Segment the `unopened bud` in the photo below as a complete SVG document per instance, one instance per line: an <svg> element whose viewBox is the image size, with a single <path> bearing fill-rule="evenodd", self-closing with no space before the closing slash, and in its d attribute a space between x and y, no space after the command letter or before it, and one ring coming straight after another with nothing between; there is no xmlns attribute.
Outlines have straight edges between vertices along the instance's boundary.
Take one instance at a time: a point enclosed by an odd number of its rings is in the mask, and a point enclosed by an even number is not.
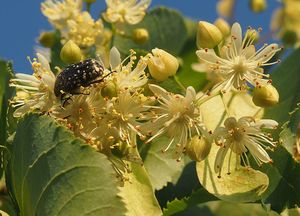
<svg viewBox="0 0 300 216"><path fill-rule="evenodd" d="M86 3L91 4L96 2L96 0L84 0Z"/></svg>
<svg viewBox="0 0 300 216"><path fill-rule="evenodd" d="M293 31L288 30L283 33L282 34L281 38L284 44L289 46L293 46L297 41L298 40L297 33Z"/></svg>
<svg viewBox="0 0 300 216"><path fill-rule="evenodd" d="M251 29L251 28L247 30L245 35L246 41L247 41L251 40L253 44L257 43L259 40L260 35L258 31L254 29Z"/></svg>
<svg viewBox="0 0 300 216"><path fill-rule="evenodd" d="M78 45L71 40L69 40L62 48L60 53L60 57L64 63L70 64L80 62L82 58L82 54L81 50Z"/></svg>
<svg viewBox="0 0 300 216"><path fill-rule="evenodd" d="M147 30L148 29L142 28L138 28L134 30L133 33L132 38L134 42L138 44L142 44L148 41L149 39L149 34Z"/></svg>
<svg viewBox="0 0 300 216"><path fill-rule="evenodd" d="M276 105L279 101L279 96L278 92L276 88L270 84L266 84L268 85L256 87L253 92L253 99L252 97L253 102L256 106L263 107L270 107Z"/></svg>
<svg viewBox="0 0 300 216"><path fill-rule="evenodd" d="M39 43L43 46L47 48L50 48L54 46L56 38L55 33L56 32L42 32L39 37Z"/></svg>
<svg viewBox="0 0 300 216"><path fill-rule="evenodd" d="M156 48L151 50L153 55L149 54L148 65L149 71L152 77L158 81L162 81L166 80L169 76L171 76L175 75L178 69L179 65L177 58L165 51L161 49Z"/></svg>
<svg viewBox="0 0 300 216"><path fill-rule="evenodd" d="M210 151L211 147L211 142L209 142L206 138L197 136L194 136L187 145L186 148L186 153L191 159L196 161L199 162L203 161L208 155Z"/></svg>
<svg viewBox="0 0 300 216"><path fill-rule="evenodd" d="M215 47L223 40L223 36L221 32L218 27L210 23L204 21L200 21L198 24L197 39L197 44L198 48L208 48L210 49Z"/></svg>
<svg viewBox="0 0 300 216"><path fill-rule="evenodd" d="M257 13L261 12L265 10L267 6L266 0L251 0L250 5L252 11Z"/></svg>
<svg viewBox="0 0 300 216"><path fill-rule="evenodd" d="M215 27L216 25L219 30L220 30L224 37L228 36L230 33L230 27L228 23L223 19L222 18L218 18L214 23Z"/></svg>
<svg viewBox="0 0 300 216"><path fill-rule="evenodd" d="M101 94L104 98L105 97L111 98L117 96L117 93L115 84L111 81L109 81L103 89L102 87Z"/></svg>
<svg viewBox="0 0 300 216"><path fill-rule="evenodd" d="M219 15L224 17L228 18L232 17L234 5L235 5L235 0L219 0L217 4L217 11Z"/></svg>

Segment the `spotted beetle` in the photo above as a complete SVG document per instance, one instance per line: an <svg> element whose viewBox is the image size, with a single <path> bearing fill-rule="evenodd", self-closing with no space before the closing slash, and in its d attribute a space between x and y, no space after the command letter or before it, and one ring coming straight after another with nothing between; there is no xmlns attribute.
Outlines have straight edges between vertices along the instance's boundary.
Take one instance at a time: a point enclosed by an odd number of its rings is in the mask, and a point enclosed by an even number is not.
<svg viewBox="0 0 300 216"><path fill-rule="evenodd" d="M62 72L57 75L54 87L54 94L62 99L67 93L72 94L81 94L77 90L81 87L87 87L92 84L101 82L107 75L103 77L104 69L102 65L94 59L87 59L87 60L67 66Z"/></svg>

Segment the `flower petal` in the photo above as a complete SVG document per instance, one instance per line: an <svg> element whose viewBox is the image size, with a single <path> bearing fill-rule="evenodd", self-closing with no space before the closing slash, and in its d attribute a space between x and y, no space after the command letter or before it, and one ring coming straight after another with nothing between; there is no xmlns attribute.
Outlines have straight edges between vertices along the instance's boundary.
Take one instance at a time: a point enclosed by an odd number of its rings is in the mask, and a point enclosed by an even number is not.
<svg viewBox="0 0 300 216"><path fill-rule="evenodd" d="M212 64L218 63L217 62L219 58L215 53L214 50L210 49L204 49L196 51L196 53L198 57L199 58L204 61Z"/></svg>
<svg viewBox="0 0 300 216"><path fill-rule="evenodd" d="M121 56L117 48L116 47L112 47L110 51L110 66L112 70L113 70L121 64Z"/></svg>
<svg viewBox="0 0 300 216"><path fill-rule="evenodd" d="M233 41L235 44L236 49L238 52L239 53L242 47L242 30L240 24L236 22L237 23L234 23L231 30L231 34Z"/></svg>
<svg viewBox="0 0 300 216"><path fill-rule="evenodd" d="M271 159L268 154L260 145L250 141L246 142L244 144L248 149L253 156L261 161L265 163L267 163L271 161Z"/></svg>

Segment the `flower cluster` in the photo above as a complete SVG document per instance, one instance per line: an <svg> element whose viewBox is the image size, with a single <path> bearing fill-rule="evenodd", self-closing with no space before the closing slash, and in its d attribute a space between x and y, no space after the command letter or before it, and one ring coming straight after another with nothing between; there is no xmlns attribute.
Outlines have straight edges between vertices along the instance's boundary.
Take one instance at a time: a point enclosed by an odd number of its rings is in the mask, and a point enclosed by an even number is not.
<svg viewBox="0 0 300 216"><path fill-rule="evenodd" d="M83 139L98 151L104 153L111 159L141 161L138 154L133 153L137 145L137 137L148 146L159 137L164 137L168 140L162 148L163 153L174 147L173 157L179 161L185 153L198 162L206 159L213 145L218 149L215 161L215 171L220 177L225 157L229 151L229 163L233 153L240 158L245 166L250 166L248 151L258 164L267 163L272 161L266 150L275 147L276 142L262 129L274 129L278 123L273 120L257 119L251 116L238 117L226 112L227 120L220 119L218 127L213 131L208 131L202 114L202 105L216 96L222 96L226 93L244 90L254 86L253 101L257 106L266 107L275 105L279 99L279 95L275 87L271 86L271 82L263 67L279 63L271 60L280 49L277 44L264 45L258 49L254 46L259 32L249 28L243 39L241 26L235 22L231 29L225 20L219 19L214 25L207 22L199 22L196 45L199 49L196 53L200 63L194 64L193 68L203 72L208 72L211 85L205 89L209 93L197 92L194 87L179 85L183 91L171 92L160 85L164 81L175 75L180 67L178 59L163 49L155 48L138 57L134 50L130 50L130 55L123 60L117 48L110 46L112 36L121 32L116 30L125 23L132 25L139 23L144 17L151 0L106 0L107 10L101 15L109 25L104 25L102 19L94 20L88 11L83 11L81 0L46 0L42 5L42 11L49 21L61 34L61 42L68 41L61 50L60 57L68 66L61 69L57 67L57 73L52 72L47 59L39 53L32 63L33 75L17 74L10 84L17 89L16 95L10 102L15 109L14 116L19 117L30 111L48 115ZM136 42L143 42L149 37L147 29L136 29ZM219 2L219 8L227 9L226 16L231 13L233 1L223 1ZM47 41L52 34L45 34ZM224 101L224 110L228 110L227 105ZM117 173L122 174L121 170L116 168ZM224 126L219 126L224 122Z"/></svg>

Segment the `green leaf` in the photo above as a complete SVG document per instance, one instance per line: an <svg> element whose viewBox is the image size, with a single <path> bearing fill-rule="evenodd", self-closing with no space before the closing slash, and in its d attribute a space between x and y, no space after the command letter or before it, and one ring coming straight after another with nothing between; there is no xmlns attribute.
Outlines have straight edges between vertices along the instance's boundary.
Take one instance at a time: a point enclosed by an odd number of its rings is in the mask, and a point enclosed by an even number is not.
<svg viewBox="0 0 300 216"><path fill-rule="evenodd" d="M192 193L191 196L181 199L182 200L175 199L167 204L167 208L165 209L164 210L164 216L170 216L185 210L185 209L190 208L199 204L202 203L218 199L209 193L203 188L200 189Z"/></svg>
<svg viewBox="0 0 300 216"><path fill-rule="evenodd" d="M15 208L14 207L12 202L11 201L10 197L7 195L1 195L0 198L0 209L8 214L8 215L13 216L17 216L17 213ZM5 216L5 214L3 214L3 212L0 211L0 216L1 214L1 212L3 216Z"/></svg>
<svg viewBox="0 0 300 216"><path fill-rule="evenodd" d="M35 114L30 114L21 119L18 125L11 152L12 156L9 162L7 171L11 192L18 206L21 215L88 215L125 215L125 205L119 196L118 183L112 165L104 155L97 152L81 140L75 138L73 134L63 127L58 125L54 120L46 116L39 116Z"/></svg>
<svg viewBox="0 0 300 216"><path fill-rule="evenodd" d="M296 140L296 136L291 130L291 129L286 126L286 123L279 135L280 139L281 140L279 140L283 147L292 155L294 155Z"/></svg>
<svg viewBox="0 0 300 216"><path fill-rule="evenodd" d="M162 137L150 143L146 156L144 160L144 164L147 171L148 171L151 182L154 189L158 190L167 185L168 182L175 184L180 176L181 173L184 167L184 161L178 162L176 160L173 156L175 150L175 146L171 146L166 153L161 151L168 145L168 138Z"/></svg>
<svg viewBox="0 0 300 216"><path fill-rule="evenodd" d="M181 52L180 56L182 60L181 63L180 68L176 75L181 83L186 87L191 86L193 86L197 92L198 91L201 90L204 86L206 82L206 74L197 72L192 69L192 64L198 62L198 59L196 53L196 43L195 38L194 40L190 40L185 46L184 50Z"/></svg>
<svg viewBox="0 0 300 216"><path fill-rule="evenodd" d="M7 114L9 102L9 100L13 94L13 88L9 87L9 79L11 78L12 72L12 66L11 62L8 62L0 60L0 132L0 145L2 146L6 146L6 141L8 136L7 123ZM5 161L3 157L3 154L4 148L0 147L0 153L1 157L0 162L1 165L0 170L0 177L1 179L3 173L3 169L5 165Z"/></svg>
<svg viewBox="0 0 300 216"><path fill-rule="evenodd" d="M60 67L62 68L66 66L66 65L60 58L60 52L62 48L63 45L61 43L61 36L59 31L57 30L55 33L55 42L53 46L52 48L51 46L51 64L50 62L51 68L54 73L58 71L54 68L56 67Z"/></svg>
<svg viewBox="0 0 300 216"><path fill-rule="evenodd" d="M2 133L0 133L0 145L4 145L6 141L7 137L7 134L3 131L6 131L6 117L8 106L8 102L11 97L13 93L13 89L9 87L9 79L11 78L12 70L12 64L9 62L4 61L0 60L0 131L2 131Z"/></svg>
<svg viewBox="0 0 300 216"><path fill-rule="evenodd" d="M277 66L275 70L272 72L271 77L273 85L277 88L280 96L279 104L273 107L266 110L265 118L270 118L274 119L280 123L281 125L288 121L290 117L290 113L294 111L297 107L297 105L300 101L300 78L299 74L300 68L300 60L299 62L300 54L300 48L290 55L287 59ZM297 127L297 123L300 121L300 112L298 111L292 116L290 124L294 132Z"/></svg>
<svg viewBox="0 0 300 216"><path fill-rule="evenodd" d="M280 136L279 138L285 143L281 144L286 148L280 147L276 148L274 153L269 154L273 161L272 165L262 167L261 170L268 174L270 181L270 186L264 196L263 202L267 204L271 204L271 208L280 213L285 207L292 208L300 205L300 164L295 161L286 149L291 148L291 144L293 137L291 132L296 130L300 117L300 113L298 108L298 104L300 101L300 78L299 74L300 68L300 64L299 60L300 56L300 49L295 51L272 72L271 77L273 81L273 85L277 88L280 96L279 104L271 108L266 110L264 118L270 118L278 121L280 125L288 126L291 130L285 127L281 133L282 128L280 126L277 131Z"/></svg>
<svg viewBox="0 0 300 216"><path fill-rule="evenodd" d="M174 10L169 9L162 7L151 10L144 18L143 21L136 25L126 25L124 28L126 37L117 34L114 38L113 45L117 47L121 53L125 54L129 54L129 49L142 49L146 51L151 51L151 49L156 48L164 49L174 55L179 54L183 47L188 37L188 31L184 19L180 13ZM149 36L149 40L145 43L141 45L135 43L130 37L135 28L144 28L148 30Z"/></svg>
<svg viewBox="0 0 300 216"><path fill-rule="evenodd" d="M129 216L151 216L156 215L158 216L163 214L158 203L155 197L154 192L152 188L150 180L147 173L145 169L142 165L134 163L130 163L129 168L132 172L128 174L128 181L124 181L124 187L120 187L121 191L119 194L123 199L126 205L128 211L126 215ZM109 214L112 215L114 214Z"/></svg>

